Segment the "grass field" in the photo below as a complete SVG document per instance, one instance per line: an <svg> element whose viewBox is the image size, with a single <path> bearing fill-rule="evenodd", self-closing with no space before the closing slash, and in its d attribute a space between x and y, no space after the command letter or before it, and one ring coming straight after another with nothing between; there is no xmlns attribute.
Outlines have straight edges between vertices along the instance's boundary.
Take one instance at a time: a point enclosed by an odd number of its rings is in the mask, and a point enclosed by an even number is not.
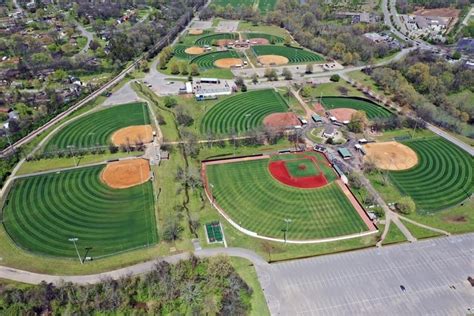
<svg viewBox="0 0 474 316"><path fill-rule="evenodd" d="M53 136L46 146L46 151L52 151L60 149L66 149L71 145L77 148L87 148L97 146L104 146L108 144L111 136L116 130L133 125L139 125L150 124L149 114L145 103L132 103L128 104L116 106L89 114L80 118L66 126Z"/></svg>
<svg viewBox="0 0 474 316"><path fill-rule="evenodd" d="M260 90L243 93L226 99L220 102L210 109L205 115L202 121L201 128L201 133L228 134L234 131L238 133L244 132L262 126L264 117L272 113L281 112L286 112L288 107L285 101L278 93L273 90Z"/></svg>
<svg viewBox="0 0 474 316"><path fill-rule="evenodd" d="M195 41L195 45L199 46L203 46L207 45L212 46L215 40L216 41L222 39L238 39L238 34L236 33L214 33L216 34L206 35L199 38Z"/></svg>
<svg viewBox="0 0 474 316"><path fill-rule="evenodd" d="M283 238L284 219L289 217L292 221L289 227L288 238L301 240L308 239L324 238L357 233L367 230L367 228L339 187L333 182L321 188L313 189L299 189L281 184L272 177L268 170L269 159L258 160L212 165L207 165L207 171L208 181L213 185L212 193L217 202L234 221L243 227L261 235L279 238Z"/></svg>
<svg viewBox="0 0 474 316"><path fill-rule="evenodd" d="M214 62L220 59L229 58L241 58L237 52L233 50L229 50L225 51L213 52L197 56L190 61L190 63L196 63L199 67L201 69L206 69L217 68L214 64Z"/></svg>
<svg viewBox="0 0 474 316"><path fill-rule="evenodd" d="M155 244L157 240L152 185L148 183L127 189L117 190L112 189L102 183L99 177L104 166L98 166L25 178L17 180L9 195L7 204L4 209L3 223L7 231L18 246L35 253L63 257L77 257L73 243L67 239L74 237L78 239L77 243L80 253L84 254L84 247L92 247L89 256L97 257Z"/></svg>
<svg viewBox="0 0 474 316"><path fill-rule="evenodd" d="M259 38L263 38L267 39L270 43L282 43L284 42L284 38L282 37L269 34L265 33L258 33L254 32L256 33L244 33L243 36L248 39Z"/></svg>
<svg viewBox="0 0 474 316"><path fill-rule="evenodd" d="M268 11L273 10L276 4L276 0L212 0L212 4L218 5L223 7L227 7L227 5L229 5L234 8L245 7L253 7L257 5L258 8L261 13L264 13Z"/></svg>
<svg viewBox="0 0 474 316"><path fill-rule="evenodd" d="M301 158L303 159L298 159L290 161L287 161L285 164L291 176L296 177L301 177L312 176L320 174L320 172L315 165L312 160L311 160L307 158Z"/></svg>
<svg viewBox="0 0 474 316"><path fill-rule="evenodd" d="M365 111L369 119L380 118L387 118L393 115L390 111L386 109L367 99L351 97L322 97L322 101L324 106L327 110L338 108L349 108L357 110L361 110Z"/></svg>
<svg viewBox="0 0 474 316"><path fill-rule="evenodd" d="M403 142L404 144L412 148L418 155L419 163L414 167L405 171L390 172L390 179L402 193L411 196L417 205L417 212L423 214L444 209L459 204L469 196L473 192L474 176L473 160L468 154L451 143L440 138L435 137L430 139L422 139Z"/></svg>
<svg viewBox="0 0 474 316"><path fill-rule="evenodd" d="M323 57L317 54L310 51L298 48L284 46L266 45L260 45L258 46L253 46L252 49L256 56L267 55L277 55L286 57L289 61L289 63L297 64L298 63L321 62L325 60Z"/></svg>
<svg viewBox="0 0 474 316"><path fill-rule="evenodd" d="M179 45L175 45L174 48L173 53L174 51L174 56L180 59L189 60L195 57L197 55L191 55L186 53L185 50L191 46L186 45L182 45L178 44Z"/></svg>

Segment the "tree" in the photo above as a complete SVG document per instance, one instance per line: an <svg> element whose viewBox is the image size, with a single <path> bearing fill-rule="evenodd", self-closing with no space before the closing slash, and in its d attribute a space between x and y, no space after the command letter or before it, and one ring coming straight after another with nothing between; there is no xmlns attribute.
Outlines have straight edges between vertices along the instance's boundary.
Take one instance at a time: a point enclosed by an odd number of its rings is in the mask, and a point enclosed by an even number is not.
<svg viewBox="0 0 474 316"><path fill-rule="evenodd" d="M330 81L335 82L339 82L340 80L340 76L337 74L335 74L330 77Z"/></svg>
<svg viewBox="0 0 474 316"><path fill-rule="evenodd" d="M356 133L360 133L365 130L368 124L368 120L365 111L360 110L352 114L351 119L348 125L349 130Z"/></svg>
<svg viewBox="0 0 474 316"><path fill-rule="evenodd" d="M163 232L163 239L166 241L170 242L174 242L182 237L181 236L181 235L184 230L184 229L176 219L169 219L165 225Z"/></svg>
<svg viewBox="0 0 474 316"><path fill-rule="evenodd" d="M177 100L175 98L168 96L167 95L164 99L164 105L168 108L169 108L173 107L177 105Z"/></svg>
<svg viewBox="0 0 474 316"><path fill-rule="evenodd" d="M176 75L180 73L180 69L178 64L176 62L172 62L170 65L170 70L171 74Z"/></svg>
<svg viewBox="0 0 474 316"><path fill-rule="evenodd" d="M190 74L193 76L197 76L201 73L199 73L199 68L197 64L194 63L190 65Z"/></svg>
<svg viewBox="0 0 474 316"><path fill-rule="evenodd" d="M95 52L97 49L101 47L100 43L94 40L92 40L89 44L89 48L93 51Z"/></svg>
<svg viewBox="0 0 474 316"><path fill-rule="evenodd" d="M291 46L292 40L291 36L289 35L287 35L284 40L284 45L289 46Z"/></svg>
<svg viewBox="0 0 474 316"><path fill-rule="evenodd" d="M258 82L258 74L256 73L254 73L251 78L252 78L252 82L253 84L257 84Z"/></svg>
<svg viewBox="0 0 474 316"><path fill-rule="evenodd" d="M264 76L269 80L267 81L274 81L278 80L278 76L275 69L271 68L266 68L264 72Z"/></svg>
<svg viewBox="0 0 474 316"><path fill-rule="evenodd" d="M160 54L159 59L160 70L161 69L166 69L167 60L165 55L164 54Z"/></svg>
<svg viewBox="0 0 474 316"><path fill-rule="evenodd" d="M397 210L399 212L403 214L410 214L414 212L416 208L416 205L412 199L408 196L403 196L395 203L395 207Z"/></svg>
<svg viewBox="0 0 474 316"><path fill-rule="evenodd" d="M283 76L285 80L292 80L292 75L291 71L287 68L283 68L282 73Z"/></svg>
<svg viewBox="0 0 474 316"><path fill-rule="evenodd" d="M239 87L243 86L244 84L244 79L240 76L235 77L235 81L234 79L236 85Z"/></svg>
<svg viewBox="0 0 474 316"><path fill-rule="evenodd" d="M313 64L307 64L306 67L305 73L308 74L312 74L313 72Z"/></svg>

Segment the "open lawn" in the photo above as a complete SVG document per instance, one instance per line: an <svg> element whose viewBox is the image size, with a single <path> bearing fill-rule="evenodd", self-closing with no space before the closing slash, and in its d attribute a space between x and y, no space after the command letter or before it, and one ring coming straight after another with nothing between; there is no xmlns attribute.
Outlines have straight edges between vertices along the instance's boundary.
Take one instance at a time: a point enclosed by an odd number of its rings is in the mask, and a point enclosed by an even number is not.
<svg viewBox="0 0 474 316"><path fill-rule="evenodd" d="M348 108L357 110L361 110L365 111L369 119L380 118L385 118L389 117L393 115L390 111L386 109L367 99L354 97L322 97L323 106L328 110L339 108Z"/></svg>
<svg viewBox="0 0 474 316"><path fill-rule="evenodd" d="M331 183L323 187L315 189L299 189L282 184L273 178L268 169L269 159L261 159L249 161L209 165L207 167L208 182L212 185L212 193L220 207L237 223L243 227L262 235L283 239L284 219L288 218L292 220L289 226L288 239L300 240L324 238L357 233L368 229L342 191L336 183Z"/></svg>
<svg viewBox="0 0 474 316"><path fill-rule="evenodd" d="M262 126L264 117L272 113L281 112L288 112L288 107L285 101L278 93L273 90L260 90L247 92L233 96L222 101L217 104L206 113L202 121L201 128L201 133L228 134L233 131L239 133L254 129L258 127Z"/></svg>
<svg viewBox="0 0 474 316"><path fill-rule="evenodd" d="M85 247L92 247L88 255L96 258L102 256L152 245L157 242L157 237L153 194L151 182L127 189L115 190L102 183L99 176L104 166L99 166L24 178L16 181L8 197L3 215L3 223L6 230L17 245L24 249L34 253L62 257L77 257L73 243L68 238L78 238L77 244L80 254L84 255Z"/></svg>
<svg viewBox="0 0 474 316"><path fill-rule="evenodd" d="M264 38L268 40L271 44L283 43L284 42L284 38L282 37L269 34L265 33L254 32L250 33L243 33L243 36L248 39L259 38Z"/></svg>
<svg viewBox="0 0 474 316"><path fill-rule="evenodd" d="M419 161L416 166L408 170L390 172L390 179L402 193L411 196L417 205L417 212L423 214L429 213L457 205L463 201L471 195L473 191L474 177L474 167L472 157L468 154L453 144L441 138L434 137L430 139L418 139L402 142L417 153Z"/></svg>
<svg viewBox="0 0 474 316"><path fill-rule="evenodd" d="M296 64L301 63L320 62L325 61L323 57L317 54L307 50L301 48L289 47L285 46L265 45L261 45L257 46L253 46L252 49L256 56L269 55L276 55L283 56L287 58L289 63Z"/></svg>
<svg viewBox="0 0 474 316"><path fill-rule="evenodd" d="M253 7L257 6L257 7L261 13L264 13L268 11L273 10L276 4L276 0L212 0L212 4L218 5L223 7L227 7L229 4L232 8L236 9L240 7Z"/></svg>
<svg viewBox="0 0 474 316"><path fill-rule="evenodd" d="M111 135L117 130L128 126L150 124L149 114L145 103L131 103L129 104L115 106L86 115L74 121L67 125L52 137L46 146L46 151L64 150L71 146L78 148L88 148L98 146L106 146L110 141Z"/></svg>
<svg viewBox="0 0 474 316"><path fill-rule="evenodd" d="M263 33L278 36L284 38L288 35L288 31L283 28L282 28L272 25L259 24L255 25L254 23L250 22L241 21L238 27L238 31L245 32L250 32Z"/></svg>

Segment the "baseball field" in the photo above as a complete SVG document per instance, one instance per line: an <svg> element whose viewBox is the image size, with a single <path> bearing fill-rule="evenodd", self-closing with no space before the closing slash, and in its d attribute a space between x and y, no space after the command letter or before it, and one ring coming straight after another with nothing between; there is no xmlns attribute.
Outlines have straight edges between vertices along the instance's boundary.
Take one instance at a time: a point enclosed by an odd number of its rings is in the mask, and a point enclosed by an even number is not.
<svg viewBox="0 0 474 316"><path fill-rule="evenodd" d="M367 118L371 119L378 118L387 118L393 115L390 111L386 109L367 99L355 97L322 97L322 101L323 105L326 110L338 109L347 108L347 109L362 110L366 112Z"/></svg>
<svg viewBox="0 0 474 316"><path fill-rule="evenodd" d="M233 40L238 39L238 34L234 33L217 33L208 35L201 37L195 41L195 45L199 46L203 46L207 45L209 46L213 45L216 41L221 40Z"/></svg>
<svg viewBox="0 0 474 316"><path fill-rule="evenodd" d="M67 125L51 138L47 144L45 150L50 151L66 149L70 146L77 148L88 148L96 146L105 146L109 143L114 132L120 129L130 126L149 125L150 119L146 103L130 103L127 104L115 106L89 114L78 119Z"/></svg>
<svg viewBox="0 0 474 316"><path fill-rule="evenodd" d="M406 141L402 143L413 149L418 154L418 164L413 168L403 171L391 171L390 176L391 180L401 192L412 197L416 204L418 213L424 214L444 209L459 204L472 194L474 187L474 166L472 158L470 155L453 144L441 138L434 138Z"/></svg>
<svg viewBox="0 0 474 316"><path fill-rule="evenodd" d="M288 63L292 63L294 64L301 63L320 62L325 61L323 57L317 54L307 50L293 47L282 46L268 45L261 45L257 46L252 47L254 53L257 57L266 56L281 56L288 59Z"/></svg>
<svg viewBox="0 0 474 316"><path fill-rule="evenodd" d="M242 64L241 58L237 52L233 50L228 50L226 51L212 52L198 56L192 59L189 63L194 63L198 65L202 69L209 69L213 68L220 67L218 62L223 61L229 60L234 61L227 65L228 67L240 64ZM221 68L227 68L224 63Z"/></svg>
<svg viewBox="0 0 474 316"><path fill-rule="evenodd" d="M254 129L263 125L263 121L266 116L272 113L288 111L288 107L284 99L278 93L273 90L267 90L251 91L233 96L222 101L213 106L204 116L201 126L201 133L228 134L233 131L239 133Z"/></svg>
<svg viewBox="0 0 474 316"><path fill-rule="evenodd" d="M248 39L261 38L267 39L269 43L276 43L274 44L282 43L284 42L284 38L279 36L271 35L266 33L262 33L253 32L249 33L243 33L243 36Z"/></svg>
<svg viewBox="0 0 474 316"><path fill-rule="evenodd" d="M78 257L75 248L70 238L75 238L79 253L83 256L86 247L91 247L88 256L98 257L154 244L158 241L154 211L154 200L151 182L125 189L113 189L102 182L100 176L104 166L96 166L29 177L16 180L8 198L3 214L3 223L8 233L15 243L24 249L39 254L62 257Z"/></svg>
<svg viewBox="0 0 474 316"><path fill-rule="evenodd" d="M209 187L216 202L234 221L244 228L264 236L283 239L283 230L286 224L285 219L291 219L288 231L288 239L299 240L318 239L358 233L368 230L366 225L336 181L336 176L326 160L317 153L304 153L309 156L283 155L260 159L210 164L205 167ZM275 174L282 170L279 166L280 161L285 163L288 175L285 179L292 179L294 183L287 184L284 178L279 178L282 174ZM297 184L305 184L311 177L315 180L311 188L303 188ZM321 177L325 179L325 183L316 180ZM277 168L273 169L274 164Z"/></svg>

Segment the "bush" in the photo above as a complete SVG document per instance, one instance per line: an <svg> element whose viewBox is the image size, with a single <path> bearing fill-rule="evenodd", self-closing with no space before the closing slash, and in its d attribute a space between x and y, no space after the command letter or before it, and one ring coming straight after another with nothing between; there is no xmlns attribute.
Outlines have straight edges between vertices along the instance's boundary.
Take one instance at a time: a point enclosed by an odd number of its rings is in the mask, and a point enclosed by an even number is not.
<svg viewBox="0 0 474 316"><path fill-rule="evenodd" d="M168 96L166 97L165 97L164 101L164 105L168 108L169 108L173 107L177 105L177 100L175 98Z"/></svg>
<svg viewBox="0 0 474 316"><path fill-rule="evenodd" d="M340 76L336 74L335 74L330 77L330 81L335 82L339 82L340 80Z"/></svg>
<svg viewBox="0 0 474 316"><path fill-rule="evenodd" d="M409 214L413 213L416 209L416 206L414 202L410 197L406 196L405 196L401 198L395 203L395 207L397 211L403 214Z"/></svg>

